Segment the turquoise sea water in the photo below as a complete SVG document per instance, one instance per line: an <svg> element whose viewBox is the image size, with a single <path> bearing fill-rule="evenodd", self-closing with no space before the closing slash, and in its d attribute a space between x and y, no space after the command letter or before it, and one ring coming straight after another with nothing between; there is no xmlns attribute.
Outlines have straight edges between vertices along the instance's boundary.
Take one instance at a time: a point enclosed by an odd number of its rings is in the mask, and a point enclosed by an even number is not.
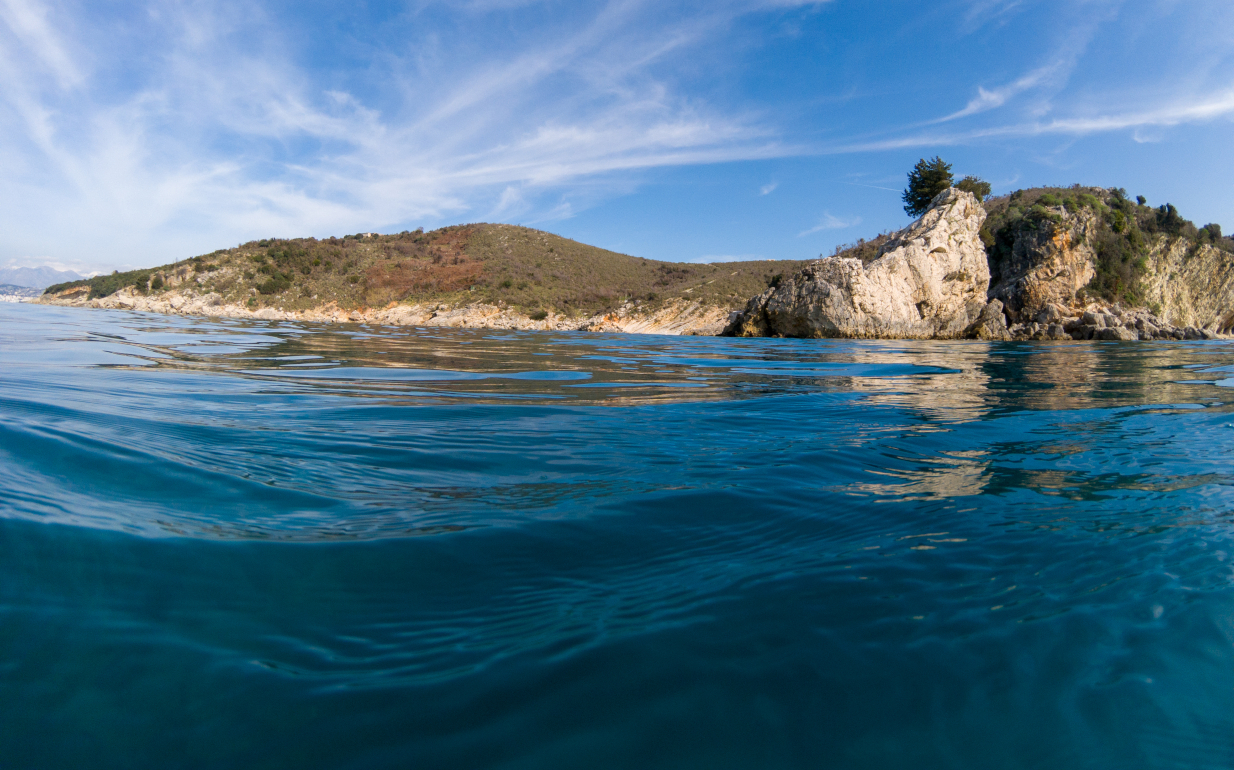
<svg viewBox="0 0 1234 770"><path fill-rule="evenodd" d="M739 340L210 321L119 312L0 305L0 768L1228 768L1234 765L1234 416L1234 348L1224 343L966 343Z"/></svg>

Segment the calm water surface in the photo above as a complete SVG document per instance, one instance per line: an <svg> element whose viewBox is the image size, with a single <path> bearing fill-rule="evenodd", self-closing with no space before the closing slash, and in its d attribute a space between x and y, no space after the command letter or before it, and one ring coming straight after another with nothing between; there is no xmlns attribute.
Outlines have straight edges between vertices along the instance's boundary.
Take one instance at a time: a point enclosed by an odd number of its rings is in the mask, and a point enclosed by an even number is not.
<svg viewBox="0 0 1234 770"><path fill-rule="evenodd" d="M120 312L0 305L0 768L1230 768L1234 763L1234 413L1234 347L1224 343L932 343L709 339L209 321Z"/></svg>

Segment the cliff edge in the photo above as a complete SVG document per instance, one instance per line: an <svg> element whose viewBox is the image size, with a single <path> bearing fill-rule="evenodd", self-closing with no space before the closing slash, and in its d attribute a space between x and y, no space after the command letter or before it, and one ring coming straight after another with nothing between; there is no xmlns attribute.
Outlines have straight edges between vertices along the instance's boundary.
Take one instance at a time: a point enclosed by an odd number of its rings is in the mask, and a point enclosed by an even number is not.
<svg viewBox="0 0 1234 770"><path fill-rule="evenodd" d="M990 277L986 253L979 236L987 212L972 194L952 188L938 194L922 217L906 228L884 240L874 260L864 264L859 258L836 256L821 259L750 300L745 309L731 321L723 333L730 336L749 336L941 339L966 337L983 314Z"/></svg>

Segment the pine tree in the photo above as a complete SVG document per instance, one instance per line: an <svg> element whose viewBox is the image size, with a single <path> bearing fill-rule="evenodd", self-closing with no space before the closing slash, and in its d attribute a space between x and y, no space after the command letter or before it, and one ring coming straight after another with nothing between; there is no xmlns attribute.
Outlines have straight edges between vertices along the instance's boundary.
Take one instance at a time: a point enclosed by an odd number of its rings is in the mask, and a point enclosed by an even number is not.
<svg viewBox="0 0 1234 770"><path fill-rule="evenodd" d="M903 193L904 209L910 216L918 217L928 209L931 202L938 194L952 186L951 164L945 163L939 156L931 160L920 159L908 176L908 186Z"/></svg>

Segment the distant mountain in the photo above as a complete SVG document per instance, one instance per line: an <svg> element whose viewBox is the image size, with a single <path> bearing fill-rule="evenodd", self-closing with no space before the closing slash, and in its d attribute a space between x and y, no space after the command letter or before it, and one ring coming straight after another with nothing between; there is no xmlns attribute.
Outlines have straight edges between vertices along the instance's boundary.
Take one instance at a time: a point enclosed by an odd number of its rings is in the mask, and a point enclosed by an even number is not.
<svg viewBox="0 0 1234 770"><path fill-rule="evenodd" d="M22 287L6 284L0 284L0 302L21 302L31 300L38 296L42 290L26 287Z"/></svg>
<svg viewBox="0 0 1234 770"><path fill-rule="evenodd" d="M0 284L5 284L41 290L51 285L71 281L80 280L84 277L75 272L58 270L48 266L33 267L0 268Z"/></svg>

